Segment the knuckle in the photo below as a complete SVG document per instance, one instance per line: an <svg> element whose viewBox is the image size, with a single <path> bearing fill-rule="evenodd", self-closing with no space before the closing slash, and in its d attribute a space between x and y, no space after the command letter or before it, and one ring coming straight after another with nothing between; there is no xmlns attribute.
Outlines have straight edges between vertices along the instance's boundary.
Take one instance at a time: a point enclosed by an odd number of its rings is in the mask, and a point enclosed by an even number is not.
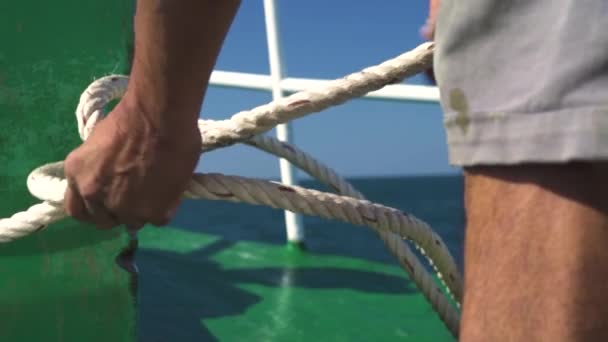
<svg viewBox="0 0 608 342"><path fill-rule="evenodd" d="M67 214L68 215L72 217L76 217L78 214L74 209L72 205L66 201L64 204L64 209Z"/></svg>
<svg viewBox="0 0 608 342"><path fill-rule="evenodd" d="M77 150L75 150L70 153L69 153L64 162L64 172L66 175L70 175L74 173L78 170L80 163L80 161L78 155Z"/></svg>
<svg viewBox="0 0 608 342"><path fill-rule="evenodd" d="M79 192L83 199L88 200L98 199L99 197L100 191L101 189L99 185L94 182L82 182L79 187Z"/></svg>
<svg viewBox="0 0 608 342"><path fill-rule="evenodd" d="M89 223L90 221L90 219L84 210L77 210L69 209L65 211L68 211L69 216L70 216L75 219L82 222L86 222Z"/></svg>
<svg viewBox="0 0 608 342"><path fill-rule="evenodd" d="M74 197L69 189L64 202L64 209L68 215L78 220L82 220L86 217L86 213L83 206L79 203L77 198Z"/></svg>

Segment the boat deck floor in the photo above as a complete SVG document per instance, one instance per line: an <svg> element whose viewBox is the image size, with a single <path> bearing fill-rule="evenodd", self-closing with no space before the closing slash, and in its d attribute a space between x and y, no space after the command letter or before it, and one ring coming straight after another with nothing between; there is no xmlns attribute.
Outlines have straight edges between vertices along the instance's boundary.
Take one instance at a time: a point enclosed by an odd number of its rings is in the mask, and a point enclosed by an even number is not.
<svg viewBox="0 0 608 342"><path fill-rule="evenodd" d="M139 248L136 259L139 266L139 312L138 332L140 341L415 341L453 341L452 337L431 307L402 270L390 259L379 239L367 230L315 219L307 219L307 250L303 251L283 244L284 233L282 225L266 226L269 215L280 222L283 213L258 206L247 219L235 217L226 221L234 223L220 227L208 225L200 219L205 217L212 223L220 214L198 202L186 202L172 226L160 229L148 228L140 232ZM233 212L242 212L243 207L235 207Z"/></svg>

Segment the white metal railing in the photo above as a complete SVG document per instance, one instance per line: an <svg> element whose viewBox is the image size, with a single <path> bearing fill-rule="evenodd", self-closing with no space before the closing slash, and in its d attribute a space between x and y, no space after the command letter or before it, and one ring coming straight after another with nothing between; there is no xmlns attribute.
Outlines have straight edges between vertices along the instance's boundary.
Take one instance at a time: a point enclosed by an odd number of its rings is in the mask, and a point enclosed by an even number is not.
<svg viewBox="0 0 608 342"><path fill-rule="evenodd" d="M414 85L396 84L394 85L389 85L379 90L366 94L366 98L385 100L391 100L411 102L422 102L437 103L439 100L439 90L434 86ZM211 85L217 86L266 91L272 91L273 87L272 79L270 75L216 70L211 74ZM292 78L288 77L281 80L279 85L283 92L288 93L293 93L307 89L323 87L332 80L311 79L301 78Z"/></svg>
<svg viewBox="0 0 608 342"><path fill-rule="evenodd" d="M273 100L276 100L283 97L283 90L281 86L284 71L282 61L280 47L280 40L276 4L275 0L264 0L264 11L270 71L270 76ZM287 234L287 238L290 243L301 244L304 242L304 229L301 215L288 211L284 211L285 215ZM285 159L279 158L281 180L284 184L291 185L297 183L296 176L296 169ZM291 128L289 123L277 125L276 130L277 137L280 141L291 142Z"/></svg>
<svg viewBox="0 0 608 342"><path fill-rule="evenodd" d="M280 39L278 25L277 5L275 0L264 0L264 11L270 71L270 75L214 70L211 76L210 85L234 88L260 90L272 92L273 99L279 99L285 94L322 86L330 80L295 78L286 78L280 51ZM396 84L387 86L380 90L369 93L365 97L370 98L411 102L430 102L437 103L439 99L439 91L437 87L429 86ZM304 229L301 216L292 212L285 211L285 218L288 242L300 245L304 244ZM297 183L296 169L286 160L280 158L280 173L282 182L289 185ZM292 141L292 135L290 123L277 126L277 138L282 141L288 142Z"/></svg>

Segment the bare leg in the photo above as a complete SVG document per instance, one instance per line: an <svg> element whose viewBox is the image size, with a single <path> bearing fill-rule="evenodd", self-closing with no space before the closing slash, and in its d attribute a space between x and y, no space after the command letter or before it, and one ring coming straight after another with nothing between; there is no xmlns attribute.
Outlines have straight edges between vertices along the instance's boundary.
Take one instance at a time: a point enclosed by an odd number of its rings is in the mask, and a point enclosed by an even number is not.
<svg viewBox="0 0 608 342"><path fill-rule="evenodd" d="M467 226L465 248L465 288L460 341L468 342L477 341L608 341L608 162L598 163L576 163L556 165L528 165L475 167L465 170Z"/></svg>

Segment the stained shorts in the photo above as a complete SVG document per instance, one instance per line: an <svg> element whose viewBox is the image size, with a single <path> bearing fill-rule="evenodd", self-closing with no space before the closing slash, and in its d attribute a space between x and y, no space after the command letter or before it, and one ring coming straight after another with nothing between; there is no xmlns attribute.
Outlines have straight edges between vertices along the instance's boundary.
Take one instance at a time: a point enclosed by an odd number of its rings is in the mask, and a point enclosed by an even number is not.
<svg viewBox="0 0 608 342"><path fill-rule="evenodd" d="M469 0L465 1L443 0L439 15L436 32L435 72L441 96L450 162L455 165L464 166L488 164L514 164L528 162L564 162L576 160L608 160L608 1L602 0Z"/></svg>

